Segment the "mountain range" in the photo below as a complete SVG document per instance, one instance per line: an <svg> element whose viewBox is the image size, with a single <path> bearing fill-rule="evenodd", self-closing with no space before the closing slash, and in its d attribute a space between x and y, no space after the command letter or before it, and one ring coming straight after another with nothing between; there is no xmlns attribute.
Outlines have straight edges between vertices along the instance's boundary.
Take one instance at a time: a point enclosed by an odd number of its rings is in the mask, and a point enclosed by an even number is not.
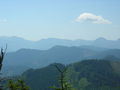
<svg viewBox="0 0 120 90"><path fill-rule="evenodd" d="M42 50L28 49L21 49L17 51L13 52L9 52L5 57L4 63L4 67L2 67L6 69L3 69L8 71L6 72L12 72L17 71L17 74L19 71L19 73L29 68L40 68L48 65L52 63L59 63L68 64L72 63L86 59L106 59L111 60L111 56L113 61L114 60L119 61L120 59L120 49L108 49L96 47L86 46L77 46L79 47L75 46L70 47L64 46L55 46L50 49L46 50ZM24 68L20 68L20 66L24 66ZM17 69L13 71L10 70L13 70L13 68ZM12 69L10 67L11 65Z"/></svg>
<svg viewBox="0 0 120 90"><path fill-rule="evenodd" d="M3 73L6 75L18 75L22 73L24 71L30 68L40 68L48 65L52 63L59 63L68 64L72 63L86 59L101 59L116 60L120 61L120 39L116 40L108 40L104 38L99 38L95 40L79 40L81 39L76 40L72 40L60 39L52 38L44 39L36 41L25 40L25 39L18 37L0 37L0 47L4 49L7 43L7 53L5 57L5 59L3 63L4 64L3 69Z"/></svg>
<svg viewBox="0 0 120 90"><path fill-rule="evenodd" d="M14 51L16 51L23 48L32 49L46 50L51 48L57 45L66 46L84 46L88 45L90 46L99 47L113 49L120 49L120 39L116 40L108 40L104 38L102 38L102 37L95 40L81 40L83 39L71 40L61 39L53 38L43 39L36 41L26 40L22 38L18 37L14 37L16 36L12 37L0 37L0 47L4 47L7 43L8 47L7 51L9 52Z"/></svg>

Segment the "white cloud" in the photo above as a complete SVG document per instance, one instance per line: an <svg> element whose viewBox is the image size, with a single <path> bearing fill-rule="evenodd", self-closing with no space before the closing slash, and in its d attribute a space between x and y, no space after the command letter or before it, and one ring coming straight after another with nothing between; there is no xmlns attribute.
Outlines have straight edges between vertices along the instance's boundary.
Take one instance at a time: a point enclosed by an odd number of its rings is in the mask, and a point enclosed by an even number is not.
<svg viewBox="0 0 120 90"><path fill-rule="evenodd" d="M76 18L75 22L76 21L77 22L90 21L93 23L98 24L111 24L112 22L108 20L103 18L102 16L98 16L94 14L90 13L84 13L80 14L80 16Z"/></svg>

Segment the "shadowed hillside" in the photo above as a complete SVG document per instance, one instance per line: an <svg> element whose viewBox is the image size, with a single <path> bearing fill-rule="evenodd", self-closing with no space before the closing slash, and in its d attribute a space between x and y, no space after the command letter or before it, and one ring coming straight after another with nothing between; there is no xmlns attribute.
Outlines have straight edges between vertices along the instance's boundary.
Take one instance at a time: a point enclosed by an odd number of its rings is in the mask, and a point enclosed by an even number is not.
<svg viewBox="0 0 120 90"><path fill-rule="evenodd" d="M111 55L113 59L111 60L118 60L119 62L120 54L120 50L118 49L107 49L107 50L103 48L98 48L96 47L92 49L91 47L86 47L88 46L82 47L84 46L78 47L72 47L60 46L56 46L48 50L42 50L26 49L21 49L15 52L7 53L7 54L5 58L4 64L5 70L8 70L3 72L8 73L6 72L10 73L12 72L14 75L16 72L16 71L21 72L29 68L38 68L46 66L52 63L59 63L68 64L82 60L87 59L106 59L110 60L111 56L110 58ZM19 68L18 70L16 70L12 71L14 66L14 68ZM24 68L20 69L20 65L21 67L24 66ZM11 69L10 67L11 65Z"/></svg>

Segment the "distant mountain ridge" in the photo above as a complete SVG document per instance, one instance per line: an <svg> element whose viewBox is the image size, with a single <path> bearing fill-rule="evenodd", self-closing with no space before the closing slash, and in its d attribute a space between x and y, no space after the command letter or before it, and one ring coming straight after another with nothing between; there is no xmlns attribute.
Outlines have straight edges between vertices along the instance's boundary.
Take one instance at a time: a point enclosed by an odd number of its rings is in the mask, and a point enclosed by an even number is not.
<svg viewBox="0 0 120 90"><path fill-rule="evenodd" d="M43 50L27 49L21 49L15 52L13 52L7 53L7 54L4 61L5 65L21 65L19 64L27 66L28 65L30 67L44 66L49 64L52 63L57 62L62 63L66 63L66 64L81 60L88 57L93 56L98 52L93 50L92 49L79 47L74 47L76 46L72 47L60 46L54 46L56 47L51 47L53 48L47 50ZM24 64L23 62L24 60Z"/></svg>
<svg viewBox="0 0 120 90"><path fill-rule="evenodd" d="M23 72L26 68L27 67L32 68L38 68L46 66L52 63L59 63L68 64L72 63L86 59L105 59L103 58L110 60L111 56L112 56L113 59L117 61L118 60L119 62L120 58L120 49L108 49L90 46L87 47L87 46L76 47L76 46L69 47L65 46L55 46L50 49L46 50L42 50L28 49L21 49L15 52L13 52L7 53L7 54L4 61L4 65L5 67L12 66L12 67L19 66L18 69L20 66L24 66L25 68L24 70L23 68ZM17 70L17 67L16 68Z"/></svg>
<svg viewBox="0 0 120 90"><path fill-rule="evenodd" d="M82 39L72 40L60 39L52 38L44 39L36 41L25 40L25 39L18 37L0 37L0 47L4 47L7 43L8 47L8 50L9 52L14 51L16 51L22 48L30 49L34 49L45 50L49 49L57 45L66 46L87 46L85 45L90 46L99 47L113 49L120 49L120 42L119 38L118 40L107 40L104 38L99 38L95 40L80 40Z"/></svg>
<svg viewBox="0 0 120 90"><path fill-rule="evenodd" d="M0 47L2 47L4 48L6 44L8 45L7 54L4 61L4 66L5 70L8 70L4 72L6 73L9 72L10 74L15 72L13 71L17 71L18 74L20 70L20 72L22 72L27 69L32 67L33 68L42 67L47 65L51 63L57 62L60 63L67 64L79 61L85 59L101 59L108 58L110 61L110 59L112 55L112 59L119 60L120 58L120 40L107 40L103 38L99 38L95 40L69 40L52 38L44 39L36 41L25 40L25 39L17 37L0 37ZM18 68L20 68L20 66L24 66L22 69L12 71L11 70ZM23 62L24 60L24 64Z"/></svg>

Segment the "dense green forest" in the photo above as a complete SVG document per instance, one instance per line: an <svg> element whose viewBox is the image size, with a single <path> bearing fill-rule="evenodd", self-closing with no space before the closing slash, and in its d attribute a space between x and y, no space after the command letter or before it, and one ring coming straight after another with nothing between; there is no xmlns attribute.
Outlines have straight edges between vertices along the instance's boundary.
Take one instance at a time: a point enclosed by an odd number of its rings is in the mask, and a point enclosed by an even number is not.
<svg viewBox="0 0 120 90"><path fill-rule="evenodd" d="M120 62L116 61L100 60L85 60L80 62L79 62L68 65L67 68L68 68L65 76L66 76L67 81L71 83L73 87L77 89L78 90L120 90L120 69L119 71L120 66ZM53 90L48 87L53 86L58 86L59 88L59 80L58 82L59 74L60 74L56 68L55 69L54 65L58 65L60 68L64 68L66 66L62 64L52 64L48 66L40 69L29 69L28 71L24 72L22 76L23 76L27 84L34 90Z"/></svg>

